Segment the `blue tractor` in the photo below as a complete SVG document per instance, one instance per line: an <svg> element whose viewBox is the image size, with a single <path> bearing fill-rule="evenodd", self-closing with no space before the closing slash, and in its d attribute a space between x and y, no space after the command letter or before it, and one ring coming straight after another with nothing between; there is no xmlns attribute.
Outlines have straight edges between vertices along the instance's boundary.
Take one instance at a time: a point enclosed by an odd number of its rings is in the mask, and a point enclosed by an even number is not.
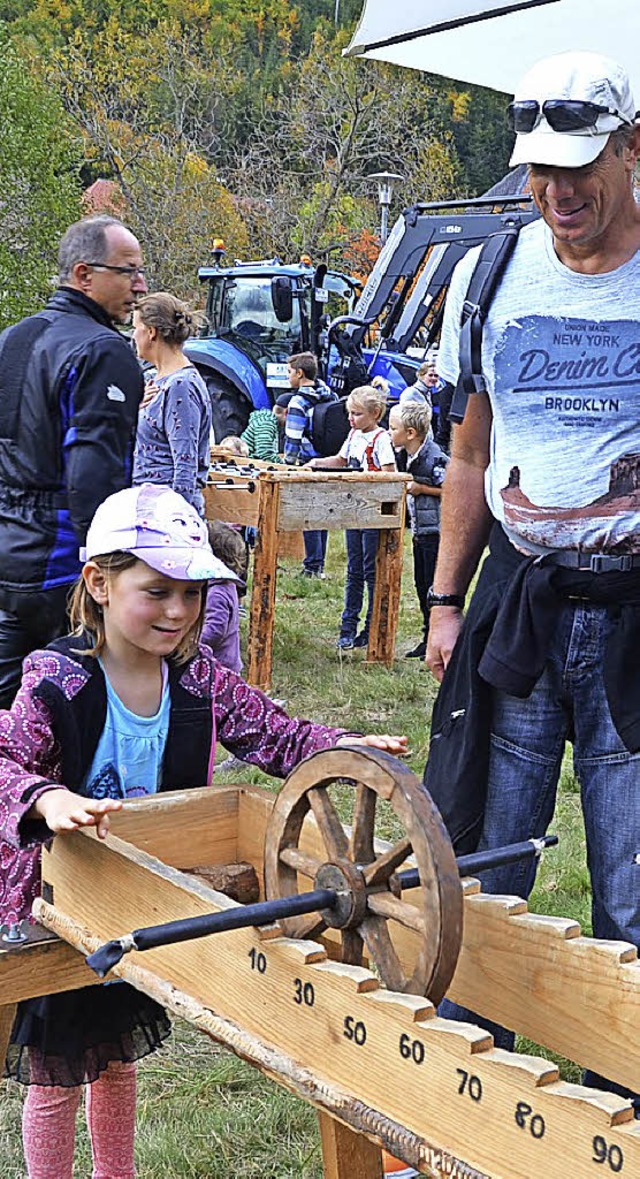
<svg viewBox="0 0 640 1179"><path fill-rule="evenodd" d="M361 285L354 279L321 265L314 267L303 259L299 264L283 265L277 258L224 266L222 247L214 247L212 264L199 270L199 280L207 285L207 328L201 337L189 340L184 350L200 371L211 394L215 438L242 432L253 409L271 407L276 397L288 389L287 356L310 350L318 356L321 376L341 393L350 391L344 380L344 369L354 365L342 352L342 324L349 322L361 296ZM396 396L414 380L418 361L402 356L395 358L381 352L369 375L378 373L389 380ZM360 357L360 383L367 379L367 364L373 357L373 349L365 348ZM338 323L335 332L329 328L335 319Z"/></svg>
<svg viewBox="0 0 640 1179"><path fill-rule="evenodd" d="M509 226L523 224L538 214L518 188L469 200L418 204L402 210L363 288L355 279L304 258L297 265L284 265L277 259L223 265L223 244L214 242L212 265L199 269L199 280L207 285L207 329L201 338L190 340L184 350L202 373L212 398L215 439L243 431L253 408L270 408L277 396L288 388L286 357L307 350L318 355L321 377L342 396L379 374L389 382L389 405L398 399L402 391L415 381L418 368L438 339L446 289L454 266L467 250Z"/></svg>

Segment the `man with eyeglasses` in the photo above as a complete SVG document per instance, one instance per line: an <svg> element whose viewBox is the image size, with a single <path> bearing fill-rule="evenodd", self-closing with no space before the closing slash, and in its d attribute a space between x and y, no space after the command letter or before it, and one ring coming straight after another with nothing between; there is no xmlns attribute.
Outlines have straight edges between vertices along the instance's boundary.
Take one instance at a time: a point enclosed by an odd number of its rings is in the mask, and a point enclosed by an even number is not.
<svg viewBox="0 0 640 1179"><path fill-rule="evenodd" d="M524 228L488 312L483 331L482 365L485 390L470 396L463 422L454 428L452 456L443 491L441 547L432 592L427 664L443 683L434 709L431 750L425 778L462 850L495 846L544 834L552 819L566 740L572 741L574 769L580 783L592 888L593 933L598 937L640 943L640 870L633 861L640 848L640 281L640 209L633 195L640 136L629 80L619 64L591 53L561 54L538 63L522 80L509 111L516 138L511 162L528 164L531 192L542 217ZM452 385L457 383L460 317L477 250L458 264L448 297L438 361L439 376ZM487 892L528 896L536 870L522 863L482 874ZM463 624L464 599L488 543L489 550ZM470 1013L445 1000L443 1015L474 1019ZM492 1026L499 1046L512 1046L511 1034ZM587 1083L614 1088L590 1073Z"/></svg>
<svg viewBox="0 0 640 1179"><path fill-rule="evenodd" d="M69 227L59 247L59 286L42 311L3 331L0 343L0 707L9 707L20 683L22 659L34 649L67 632L66 599L80 571L79 551L96 508L108 495L130 484L137 412L144 388L140 369L129 343L116 328L128 321L138 296L146 292L140 246L134 235L114 217L97 214Z"/></svg>

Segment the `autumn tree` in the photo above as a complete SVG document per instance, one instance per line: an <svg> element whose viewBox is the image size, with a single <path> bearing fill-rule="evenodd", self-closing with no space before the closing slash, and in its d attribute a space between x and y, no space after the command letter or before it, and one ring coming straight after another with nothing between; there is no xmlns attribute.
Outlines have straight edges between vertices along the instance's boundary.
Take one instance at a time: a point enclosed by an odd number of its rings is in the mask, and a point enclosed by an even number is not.
<svg viewBox="0 0 640 1179"><path fill-rule="evenodd" d="M459 160L464 192L469 195L480 194L490 188L507 173L514 137L507 120L507 96L477 86L461 87L450 91L452 106L451 130Z"/></svg>
<svg viewBox="0 0 640 1179"><path fill-rule="evenodd" d="M2 178L0 189L0 328L38 309L50 294L57 267L57 244L68 225L80 216L80 196L79 171L81 160L81 145L73 132L58 100L43 83L32 76L8 38L0 30L0 174Z"/></svg>
<svg viewBox="0 0 640 1179"><path fill-rule="evenodd" d="M427 83L423 76L388 65L342 57L346 35L331 36L328 26L315 34L310 53L298 63L292 85L284 87L278 99L267 104L247 146L239 151L237 166L230 175L231 186L245 198L260 199L269 207L269 220L281 251L290 255L302 249L316 256L326 256L342 248L377 221L376 201L366 175L386 168L405 176L402 198L406 205L417 199L434 199L451 195L456 181L457 163L449 124L450 104L448 97Z"/></svg>
<svg viewBox="0 0 640 1179"><path fill-rule="evenodd" d="M93 166L119 185L127 222L142 241L152 284L184 295L197 293L197 267L206 262L213 236L224 236L231 251L246 251L247 239L244 225L231 196L217 174L215 159L220 136L218 115L224 93L232 89L234 78L222 58L216 69L203 63L198 35L185 32L175 25L159 25L145 36L124 32L111 20L100 33L90 38L77 31L71 44L52 54L49 74L61 94L66 109L84 136L86 156Z"/></svg>

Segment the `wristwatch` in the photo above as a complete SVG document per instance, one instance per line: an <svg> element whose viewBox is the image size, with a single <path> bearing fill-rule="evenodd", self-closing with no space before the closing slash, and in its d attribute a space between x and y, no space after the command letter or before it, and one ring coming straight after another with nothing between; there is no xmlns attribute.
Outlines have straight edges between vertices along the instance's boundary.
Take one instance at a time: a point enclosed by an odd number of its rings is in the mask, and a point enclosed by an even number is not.
<svg viewBox="0 0 640 1179"><path fill-rule="evenodd" d="M427 590L426 603L428 609L437 606L449 606L463 609L465 604L465 599L464 595L454 594L441 594L434 591L433 586Z"/></svg>

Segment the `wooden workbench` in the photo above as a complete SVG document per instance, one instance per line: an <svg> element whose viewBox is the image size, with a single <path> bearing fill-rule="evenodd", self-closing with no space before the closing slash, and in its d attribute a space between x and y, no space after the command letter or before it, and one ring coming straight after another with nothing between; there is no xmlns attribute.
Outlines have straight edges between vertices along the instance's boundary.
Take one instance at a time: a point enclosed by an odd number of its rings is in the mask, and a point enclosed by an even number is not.
<svg viewBox="0 0 640 1179"><path fill-rule="evenodd" d="M114 971L311 1103L320 1111L325 1179L381 1179L379 1143L435 1179L593 1179L614 1174L630 1179L640 1176L640 1129L628 1100L561 1081L553 1062L496 1049L484 1030L439 1019L429 1001L419 996L386 991L368 969L331 961L331 930L320 943L285 938L277 926L239 930L126 956ZM13 1003L20 998L97 982L81 956L111 937L160 921L232 907L236 903L179 870L186 863L251 862L261 877L265 831L275 798L253 786L185 791L130 801L112 820L112 834L102 843L89 829L56 839L42 857L46 902L36 902L42 921L66 939L40 941L20 949L0 949L0 1031L11 1024ZM463 947L450 996L628 1087L637 1087L640 1064L640 967L634 946L582 937L576 921L530 914L524 900L483 895L471 879L465 885ZM418 932L399 926L393 942L410 959ZM311 820L301 845L315 852L318 833Z"/></svg>
<svg viewBox="0 0 640 1179"><path fill-rule="evenodd" d="M247 681L265 691L271 687L278 551L282 534L319 529L333 530L375 528L379 530L374 601L366 661L392 664L400 600L405 510L405 488L410 476L395 472L312 471L302 468L283 467L260 470L254 480L241 472L224 477L224 472L215 472L205 490L206 518L257 526L258 534L255 555L250 613L247 672Z"/></svg>

